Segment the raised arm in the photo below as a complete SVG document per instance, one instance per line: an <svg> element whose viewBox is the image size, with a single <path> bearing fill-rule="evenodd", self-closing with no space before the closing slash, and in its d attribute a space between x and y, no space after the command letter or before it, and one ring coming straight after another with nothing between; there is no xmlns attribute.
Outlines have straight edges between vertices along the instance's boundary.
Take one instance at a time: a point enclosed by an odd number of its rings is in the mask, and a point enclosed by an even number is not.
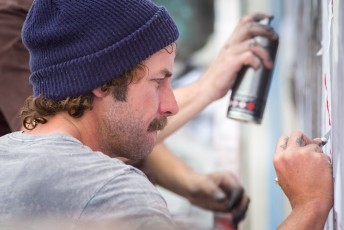
<svg viewBox="0 0 344 230"><path fill-rule="evenodd" d="M268 52L253 39L254 36L265 36L271 39L279 39L271 27L259 24L258 21L269 16L262 14L255 14L242 17L231 35L220 51L217 57L212 63L199 80L187 86L174 90L175 95L179 108L179 114L169 118L169 124L164 130L159 133L158 140L159 142L175 131L201 111L212 102L225 96L232 87L236 78L238 71L245 65L250 65L257 69L262 64L269 68L273 67L272 66Z"/></svg>

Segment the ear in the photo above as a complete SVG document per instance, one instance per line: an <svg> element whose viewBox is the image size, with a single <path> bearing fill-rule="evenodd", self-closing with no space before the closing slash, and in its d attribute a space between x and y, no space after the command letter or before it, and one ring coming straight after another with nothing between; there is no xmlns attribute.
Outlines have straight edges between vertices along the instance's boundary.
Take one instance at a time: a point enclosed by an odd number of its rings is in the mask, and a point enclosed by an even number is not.
<svg viewBox="0 0 344 230"><path fill-rule="evenodd" d="M107 93L101 90L101 87L96 87L98 88L93 89L92 92L95 97L102 98L107 96Z"/></svg>

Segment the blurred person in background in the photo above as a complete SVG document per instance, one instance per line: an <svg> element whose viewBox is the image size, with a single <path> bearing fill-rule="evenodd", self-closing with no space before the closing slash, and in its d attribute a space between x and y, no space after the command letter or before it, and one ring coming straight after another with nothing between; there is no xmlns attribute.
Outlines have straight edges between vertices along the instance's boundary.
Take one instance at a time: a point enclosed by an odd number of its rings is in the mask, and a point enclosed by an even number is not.
<svg viewBox="0 0 344 230"><path fill-rule="evenodd" d="M29 82L30 69L29 68L29 53L22 43L21 36L21 30L22 26L33 0L0 0L0 135L3 135L12 131L19 130L21 126L19 117L19 112L26 98L32 94L32 88Z"/></svg>

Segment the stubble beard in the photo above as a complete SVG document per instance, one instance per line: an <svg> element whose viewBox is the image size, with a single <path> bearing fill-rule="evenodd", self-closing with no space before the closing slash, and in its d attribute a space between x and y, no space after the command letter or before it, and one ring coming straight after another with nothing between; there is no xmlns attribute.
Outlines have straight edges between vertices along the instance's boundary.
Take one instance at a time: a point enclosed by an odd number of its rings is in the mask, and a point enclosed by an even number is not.
<svg viewBox="0 0 344 230"><path fill-rule="evenodd" d="M161 130L166 127L167 123L167 117L155 118L152 122L151 122L146 130L139 128L142 124L142 121L138 121L133 119L131 123L128 123L124 125L121 125L120 121L115 122L113 119L112 122L102 122L102 127L100 133L99 138L102 138L102 151L107 155L114 158L119 157L127 158L130 163L134 163L139 161L143 159L148 156L151 152L157 139L149 138L147 132L153 132Z"/></svg>

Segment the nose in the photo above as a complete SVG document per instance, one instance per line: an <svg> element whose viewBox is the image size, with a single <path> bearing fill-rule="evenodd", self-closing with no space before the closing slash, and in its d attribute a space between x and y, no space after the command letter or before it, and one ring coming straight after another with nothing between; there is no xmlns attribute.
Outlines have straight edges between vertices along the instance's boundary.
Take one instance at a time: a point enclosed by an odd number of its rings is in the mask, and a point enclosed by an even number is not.
<svg viewBox="0 0 344 230"><path fill-rule="evenodd" d="M172 116L178 113L179 109L171 86L170 86L161 92L160 99L160 114L161 114L165 116Z"/></svg>

